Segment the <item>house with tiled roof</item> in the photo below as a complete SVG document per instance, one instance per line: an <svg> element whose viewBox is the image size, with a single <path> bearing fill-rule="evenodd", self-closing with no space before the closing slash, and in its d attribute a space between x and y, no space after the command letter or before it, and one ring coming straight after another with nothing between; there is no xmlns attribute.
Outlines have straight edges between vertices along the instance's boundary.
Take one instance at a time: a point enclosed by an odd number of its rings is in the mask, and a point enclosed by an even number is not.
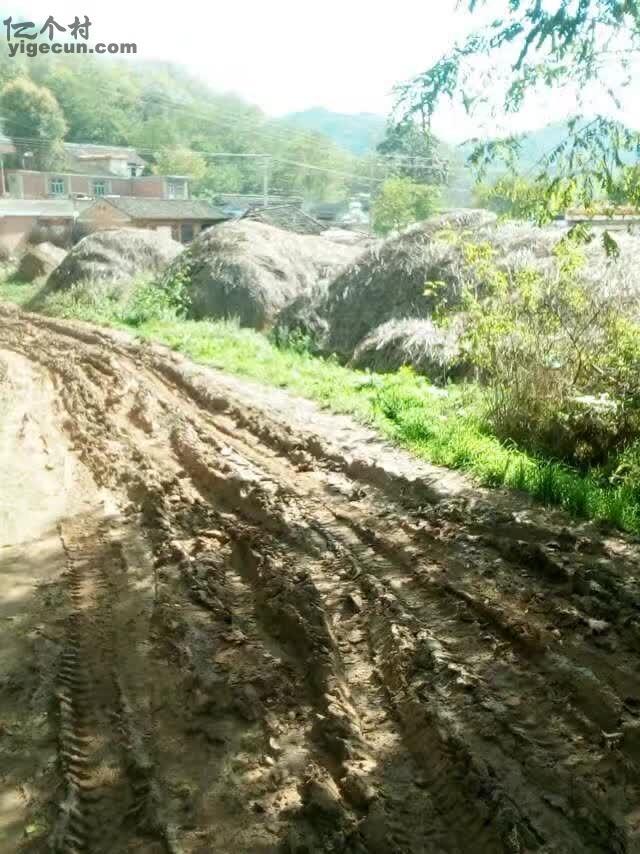
<svg viewBox="0 0 640 854"><path fill-rule="evenodd" d="M176 240L185 243L189 242L202 231L229 218L224 212L205 200L150 199L127 197L106 197L95 201L80 213L77 220L79 227L86 232L119 227L136 227L165 232Z"/></svg>
<svg viewBox="0 0 640 854"><path fill-rule="evenodd" d="M325 231L327 226L319 222L309 215L303 212L298 205L285 204L268 207L261 207L248 210L241 218L252 219L287 230L301 234L318 235Z"/></svg>
<svg viewBox="0 0 640 854"><path fill-rule="evenodd" d="M148 164L133 147L64 142L64 162L57 170L34 169L34 154L27 149L17 150L10 138L0 135L0 247L12 253L50 226L60 231L63 218L66 223L77 219L82 207L101 199L131 199L146 202L170 202L185 203L190 201L189 177L182 175L163 175L149 174ZM186 241L209 223L227 218L221 211L194 207L187 209L173 205L170 219L160 217L157 204L149 216L141 215L142 207L129 214L125 201L119 212L109 208L111 219L126 218L129 224L160 223L141 227L169 228L174 237ZM34 220L32 202L72 202L73 216L51 218L38 213ZM13 204L11 216L1 213L4 202L23 206L24 216L17 216Z"/></svg>

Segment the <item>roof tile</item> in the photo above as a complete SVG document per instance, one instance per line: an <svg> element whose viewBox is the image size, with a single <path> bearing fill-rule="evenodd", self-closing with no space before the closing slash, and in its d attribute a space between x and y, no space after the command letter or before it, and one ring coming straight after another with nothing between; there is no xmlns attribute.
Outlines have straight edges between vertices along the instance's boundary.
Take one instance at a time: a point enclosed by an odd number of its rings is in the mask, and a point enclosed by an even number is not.
<svg viewBox="0 0 640 854"><path fill-rule="evenodd" d="M139 219L174 220L184 219L221 221L228 218L224 212L203 200L177 200L136 198L135 197L104 197L95 203L106 202L131 217ZM92 206L84 213L83 218L90 218Z"/></svg>

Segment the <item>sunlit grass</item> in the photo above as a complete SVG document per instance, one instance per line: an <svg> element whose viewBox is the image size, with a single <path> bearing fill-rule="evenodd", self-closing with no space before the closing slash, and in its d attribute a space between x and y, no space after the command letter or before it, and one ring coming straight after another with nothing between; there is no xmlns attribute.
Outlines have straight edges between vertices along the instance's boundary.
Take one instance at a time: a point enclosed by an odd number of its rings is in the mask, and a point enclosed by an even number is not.
<svg viewBox="0 0 640 854"><path fill-rule="evenodd" d="M275 347L266 336L228 321L190 321L178 319L150 293L145 283L125 301L91 297L82 292L53 297L40 309L49 314L127 328L144 338L165 344L195 361L312 399L331 411L351 414L361 422L374 427L385 437L427 462L469 472L482 486L511 488L527 493L545 505L560 506L576 517L604 520L620 528L640 534L640 489L633 483L607 484L597 471L584 474L554 460L543 459L503 443L489 433L482 419L482 392L474 386L451 386L444 390L431 386L426 379L406 370L384 376L346 368L334 360L315 357L299 350ZM26 305L36 291L28 286L0 284L0 299Z"/></svg>

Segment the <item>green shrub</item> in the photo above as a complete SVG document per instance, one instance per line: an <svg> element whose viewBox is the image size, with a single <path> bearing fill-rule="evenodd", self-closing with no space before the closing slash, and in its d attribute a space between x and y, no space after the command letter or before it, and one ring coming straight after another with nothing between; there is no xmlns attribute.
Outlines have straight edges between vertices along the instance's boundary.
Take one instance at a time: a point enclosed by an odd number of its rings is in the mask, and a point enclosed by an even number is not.
<svg viewBox="0 0 640 854"><path fill-rule="evenodd" d="M474 284L464 288L463 303L468 319L462 346L486 387L486 417L496 435L582 466L606 463L610 455L626 448L640 434L640 328L604 281L600 287L580 276L586 260L579 244L566 237L556 245L551 270L517 269L498 269L490 246L470 244L464 248Z"/></svg>
<svg viewBox="0 0 640 854"><path fill-rule="evenodd" d="M131 285L122 288L119 284L92 283L81 283L62 291L44 292L33 297L31 307L47 315L65 318L74 318L97 323L106 322L138 327L148 322L177 319L184 316L187 310L183 283L179 280L161 288L154 280L141 279Z"/></svg>
<svg viewBox="0 0 640 854"><path fill-rule="evenodd" d="M311 334L300 329L292 329L282 326L280 327L276 326L268 333L268 338L273 345L282 350L290 350L299 354L314 354L316 351L315 343Z"/></svg>

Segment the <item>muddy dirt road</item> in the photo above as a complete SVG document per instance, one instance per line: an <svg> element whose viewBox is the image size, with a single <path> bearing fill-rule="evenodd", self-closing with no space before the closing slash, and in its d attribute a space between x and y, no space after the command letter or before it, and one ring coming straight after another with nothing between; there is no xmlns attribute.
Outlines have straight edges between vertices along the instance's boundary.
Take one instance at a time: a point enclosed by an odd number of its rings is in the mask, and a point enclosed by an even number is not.
<svg viewBox="0 0 640 854"><path fill-rule="evenodd" d="M376 443L367 432L301 402L201 369L160 348L135 344L126 336L27 315L0 308L0 853L257 854L276 851L432 854L453 852L628 852L640 850L640 568L638 544L587 526L567 528L562 514L546 514L508 496L473 491L460 477L436 472Z"/></svg>

